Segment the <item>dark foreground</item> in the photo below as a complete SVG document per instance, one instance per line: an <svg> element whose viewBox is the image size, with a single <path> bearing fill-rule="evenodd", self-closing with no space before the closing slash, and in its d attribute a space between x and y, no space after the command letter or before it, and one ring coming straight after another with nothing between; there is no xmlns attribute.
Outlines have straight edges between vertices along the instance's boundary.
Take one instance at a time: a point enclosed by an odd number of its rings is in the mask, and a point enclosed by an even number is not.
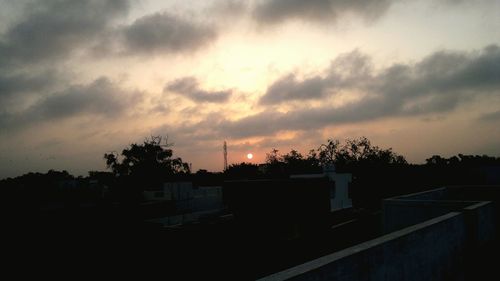
<svg viewBox="0 0 500 281"><path fill-rule="evenodd" d="M20 219L9 226L6 237L10 268L18 268L17 275L36 272L39 276L46 275L52 278L86 276L96 277L103 276L121 277L140 276L160 276L169 280L205 279L226 280L253 280L375 237L378 233L379 215L367 212L355 212L351 211L332 215L330 224L342 223L339 227L330 227L322 232L312 233L300 238L278 238L266 228L252 227L242 225L230 215L222 216L190 225L165 228L145 224L131 214L111 217L102 216L100 212L67 211L47 216Z"/></svg>

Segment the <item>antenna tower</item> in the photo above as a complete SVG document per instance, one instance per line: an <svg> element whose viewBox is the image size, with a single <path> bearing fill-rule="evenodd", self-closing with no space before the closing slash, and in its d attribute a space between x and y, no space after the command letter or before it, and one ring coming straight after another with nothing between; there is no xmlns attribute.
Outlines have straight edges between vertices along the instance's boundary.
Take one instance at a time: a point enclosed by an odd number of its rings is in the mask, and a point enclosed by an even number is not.
<svg viewBox="0 0 500 281"><path fill-rule="evenodd" d="M225 140L223 146L224 163L224 171L227 170L228 166L227 161L227 144Z"/></svg>

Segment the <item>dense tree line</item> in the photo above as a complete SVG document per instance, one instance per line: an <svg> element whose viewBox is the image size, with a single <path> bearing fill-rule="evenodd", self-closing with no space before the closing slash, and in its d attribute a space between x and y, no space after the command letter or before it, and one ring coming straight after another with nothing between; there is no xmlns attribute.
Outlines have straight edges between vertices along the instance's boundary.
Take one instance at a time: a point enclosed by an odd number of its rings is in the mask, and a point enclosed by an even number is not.
<svg viewBox="0 0 500 281"><path fill-rule="evenodd" d="M436 155L426 160L424 165L409 164L403 156L395 152L390 148L386 149L373 145L366 137L356 139L349 139L342 143L338 140L332 139L312 150L305 156L293 149L289 153L282 154L276 149L271 150L266 156L266 163L259 165L248 163L233 164L224 172L227 178L273 178L287 177L292 174L315 173L321 173L324 166L333 164L337 172L344 173L351 173L353 177L350 192L356 206L378 209L381 199L402 194L410 193L447 185L486 184L500 184L499 172L500 166L500 158L483 155L465 155L461 154L447 158Z"/></svg>
<svg viewBox="0 0 500 281"><path fill-rule="evenodd" d="M2 198L17 198L21 205L39 206L76 205L90 201L95 202L105 200L119 202L141 201L142 191L148 188L157 188L167 181L174 180L190 175L189 165L180 158L173 156L173 151L167 138L159 136L154 136L145 139L142 144L134 143L122 150L121 154L111 153L104 153L104 159L110 171L89 171L88 177L76 177L65 171L58 171L50 170L46 173L30 173L14 178L8 178L0 181L0 188L6 196Z"/></svg>
<svg viewBox="0 0 500 281"><path fill-rule="evenodd" d="M486 167L500 167L500 158L483 155L466 155L460 154L447 158L435 155L427 159L424 165L409 164L403 156L395 152L390 148L386 149L373 145L367 138L349 139L342 143L338 140L332 139L305 154L293 149L284 155L274 148L266 156L266 161L262 164L242 163L232 164L222 173L212 173L202 170L192 174L189 165L180 158L173 156L172 144L166 138L152 136L140 144L134 143L123 149L120 155L113 153L104 153L104 159L110 171L90 171L88 177L75 177L64 171L60 172L51 170L46 173L30 173L14 178L0 180L0 186L5 198L22 198L26 204L44 204L48 202L64 202L68 204L95 198L118 201L129 202L133 199L139 202L144 189L160 187L164 182L180 180L199 181L208 181L212 184L222 184L223 180L262 178L274 178L287 177L292 174L321 173L324 166L333 164L338 172L352 173L354 178L352 186L352 196L360 200L362 205L385 197L448 184L481 184L498 183L498 179ZM94 183L98 183L98 191Z"/></svg>
<svg viewBox="0 0 500 281"><path fill-rule="evenodd" d="M329 139L326 144L322 144L316 149L311 149L306 156L293 149L289 152L285 154L280 154L278 149L272 149L266 156L266 162L261 166L249 163L232 164L225 173L232 177L236 177L244 175L253 176L274 177L286 177L292 174L309 173L319 173L323 171L323 167L333 164L338 171L343 171L350 172L362 168L376 168L390 166L403 166L408 164L406 160L403 156L393 152L391 148L385 149L372 145L368 138L363 137L358 139L348 139L342 145L339 140Z"/></svg>
<svg viewBox="0 0 500 281"><path fill-rule="evenodd" d="M462 166L462 167L466 166L470 167L500 165L500 157L493 157L485 155L467 155L459 154L449 158L445 158L438 155L435 155L427 159L426 160L426 164L431 166L435 166L446 167L444 166L453 167Z"/></svg>

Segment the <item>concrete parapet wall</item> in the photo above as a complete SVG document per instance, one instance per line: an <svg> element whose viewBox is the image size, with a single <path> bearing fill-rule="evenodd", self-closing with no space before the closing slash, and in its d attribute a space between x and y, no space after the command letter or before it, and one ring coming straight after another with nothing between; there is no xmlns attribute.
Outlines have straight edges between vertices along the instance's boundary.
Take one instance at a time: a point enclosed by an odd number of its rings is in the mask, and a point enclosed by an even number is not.
<svg viewBox="0 0 500 281"><path fill-rule="evenodd" d="M500 201L500 186L491 185L487 186L479 185L481 186L467 185L462 186L449 186L445 187L446 189L446 195L447 199L452 200L464 200L462 199L481 201L491 201L496 202Z"/></svg>
<svg viewBox="0 0 500 281"><path fill-rule="evenodd" d="M431 218L439 216L452 211L463 211L472 214L481 211L480 218L485 219L480 224L487 235L496 235L500 229L497 221L500 217L500 186L452 186L448 187L439 188L423 192L411 194L385 199L383 202L384 213L383 218L383 229L385 234L413 224L419 223ZM489 223L484 224L485 220ZM487 204L482 202L489 202Z"/></svg>
<svg viewBox="0 0 500 281"><path fill-rule="evenodd" d="M451 190L444 188L392 198L384 200L384 230L390 233L375 239L266 277L259 280L410 280L464 280L465 276L474 277L483 259L476 255L486 248L494 244L497 238L499 213L500 189L496 187L458 187ZM493 201L478 201L489 197Z"/></svg>
<svg viewBox="0 0 500 281"><path fill-rule="evenodd" d="M478 247L482 247L486 245L495 239L496 235L495 231L496 225L495 220L494 205L490 202L481 202L465 208L464 209L464 213L467 225L470 246L475 248Z"/></svg>
<svg viewBox="0 0 500 281"><path fill-rule="evenodd" d="M383 232L388 233L413 225L417 224L436 217L455 211L461 211L466 207L478 203L474 201L450 201L428 200L409 200L387 199L383 201Z"/></svg>
<svg viewBox="0 0 500 281"><path fill-rule="evenodd" d="M464 248L467 234L464 215L460 213L451 213L383 236L378 238L289 269L266 277L259 280L399 280L461 280Z"/></svg>
<svg viewBox="0 0 500 281"><path fill-rule="evenodd" d="M387 199L389 200L393 199L404 200L444 200L448 193L448 189L444 187L440 188L439 188L421 192L404 195L391 198Z"/></svg>

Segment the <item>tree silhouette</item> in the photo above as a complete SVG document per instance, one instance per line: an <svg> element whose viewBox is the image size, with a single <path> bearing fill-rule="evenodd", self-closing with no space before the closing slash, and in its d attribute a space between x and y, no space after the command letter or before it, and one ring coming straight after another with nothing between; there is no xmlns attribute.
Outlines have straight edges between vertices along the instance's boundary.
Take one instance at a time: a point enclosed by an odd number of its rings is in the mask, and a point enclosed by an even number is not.
<svg viewBox="0 0 500 281"><path fill-rule="evenodd" d="M479 156L481 155L470 155L458 154L458 156L453 156L449 158L445 158L438 155L434 155L426 160L426 165L431 166L438 166L442 167L447 166L453 166L472 167L485 166L500 165L500 158L493 157L485 155Z"/></svg>
<svg viewBox="0 0 500 281"><path fill-rule="evenodd" d="M284 155L281 157L285 167L285 171L289 174L312 173L322 172L321 166L318 160L314 151L310 151L309 156L305 157L297 151L292 149L289 153Z"/></svg>
<svg viewBox="0 0 500 281"><path fill-rule="evenodd" d="M244 162L236 164L232 164L224 171L224 175L229 179L246 179L257 178L260 174L258 165L250 163L249 163Z"/></svg>
<svg viewBox="0 0 500 281"><path fill-rule="evenodd" d="M122 160L120 161L118 156L114 153L104 154L107 166L118 177L127 177L133 181L139 182L147 187L154 187L167 180L171 179L174 175L191 173L188 163L183 162L181 158L173 158L173 151L169 148L173 145L168 142L168 138L165 138L164 144L162 144L163 138L160 136L153 136L146 139L143 144L132 144L121 152Z"/></svg>
<svg viewBox="0 0 500 281"><path fill-rule="evenodd" d="M361 167L373 166L402 165L408 164L406 160L403 156L392 151L392 148L382 149L377 146L372 145L370 141L365 136L357 139L350 139L346 140L345 144L341 145L339 140L329 139L326 144L322 144L318 149L317 157L319 162L323 165L334 163L337 168L346 169ZM315 151L310 152L315 154Z"/></svg>
<svg viewBox="0 0 500 281"><path fill-rule="evenodd" d="M280 151L276 149L272 149L271 153L266 153L266 174L267 174L273 177L280 177L284 175L285 175L285 169L283 160L282 156L278 153Z"/></svg>
<svg viewBox="0 0 500 281"><path fill-rule="evenodd" d="M277 149L273 149L271 152L266 154L266 174L271 177L287 177L292 174L311 173L316 173L321 172L321 167L316 154L314 150L311 150L307 156L303 156L301 153L296 150L292 149L288 154L281 155Z"/></svg>

